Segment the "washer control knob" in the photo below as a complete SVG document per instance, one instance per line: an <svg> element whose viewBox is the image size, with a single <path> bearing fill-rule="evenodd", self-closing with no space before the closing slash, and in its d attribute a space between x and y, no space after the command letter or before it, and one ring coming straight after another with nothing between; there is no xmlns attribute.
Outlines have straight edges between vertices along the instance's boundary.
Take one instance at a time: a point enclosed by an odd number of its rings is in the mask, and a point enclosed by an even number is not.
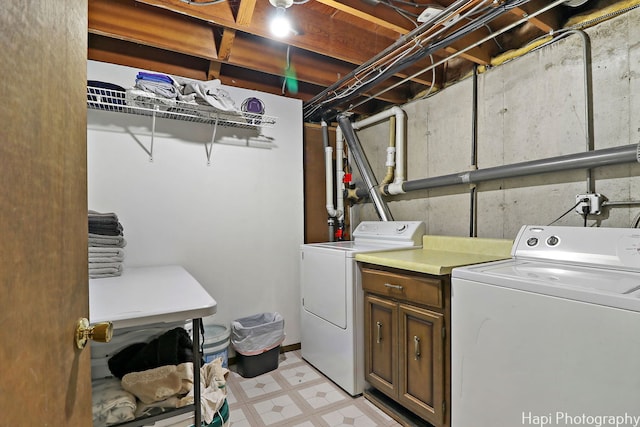
<svg viewBox="0 0 640 427"><path fill-rule="evenodd" d="M401 224L397 226L396 231L396 232L401 233L403 232L407 229L407 225L405 224Z"/></svg>
<svg viewBox="0 0 640 427"><path fill-rule="evenodd" d="M532 247L536 246L538 243L538 238L532 237L528 239L526 243L528 245L526 246Z"/></svg>
<svg viewBox="0 0 640 427"><path fill-rule="evenodd" d="M556 236L550 236L547 240L547 244L550 246L556 246L559 242L559 238Z"/></svg>

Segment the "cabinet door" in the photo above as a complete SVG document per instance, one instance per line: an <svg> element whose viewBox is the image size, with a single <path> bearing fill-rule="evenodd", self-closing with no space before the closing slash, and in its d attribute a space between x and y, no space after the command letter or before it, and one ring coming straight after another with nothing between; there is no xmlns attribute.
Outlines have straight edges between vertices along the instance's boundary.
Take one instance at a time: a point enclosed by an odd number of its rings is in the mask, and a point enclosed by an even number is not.
<svg viewBox="0 0 640 427"><path fill-rule="evenodd" d="M415 413L437 426L442 425L444 418L444 373L445 369L444 358L444 318L442 314L400 303L399 310L399 363L400 375L398 387L398 399L401 404Z"/></svg>
<svg viewBox="0 0 640 427"><path fill-rule="evenodd" d="M396 398L397 394L397 346L397 303L366 294L365 301L365 376L370 384L391 397Z"/></svg>

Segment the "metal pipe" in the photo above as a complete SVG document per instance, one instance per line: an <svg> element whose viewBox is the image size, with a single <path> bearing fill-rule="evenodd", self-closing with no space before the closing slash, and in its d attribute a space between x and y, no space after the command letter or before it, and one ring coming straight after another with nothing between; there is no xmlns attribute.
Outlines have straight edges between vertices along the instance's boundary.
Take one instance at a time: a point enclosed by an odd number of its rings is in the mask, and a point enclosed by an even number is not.
<svg viewBox="0 0 640 427"><path fill-rule="evenodd" d="M404 191L412 191L463 184L475 183L487 181L570 170L605 166L626 163L638 162L638 151L640 147L637 143L629 145L567 155L538 160L507 165L484 169L410 181L406 181L403 185Z"/></svg>
<svg viewBox="0 0 640 427"><path fill-rule="evenodd" d="M339 126L347 143L351 154L365 183L370 196L380 220L385 221L394 220L388 207L377 190L378 184L367 160L363 150L351 123L347 115L340 114L337 118Z"/></svg>
<svg viewBox="0 0 640 427"><path fill-rule="evenodd" d="M477 170L478 124L478 73L477 66L474 66L473 72L472 89L472 133L471 156L471 161L470 170ZM472 185L470 191L470 206L469 229L469 237L477 237L477 189L475 185Z"/></svg>
<svg viewBox="0 0 640 427"><path fill-rule="evenodd" d="M567 0L556 0L551 3L541 8L535 12L529 14L517 21L497 31L493 32L486 37L473 43L465 48L458 50L454 53L407 77L371 95L367 96L362 100L349 106L344 112L352 111L370 100L380 96L385 93L433 69L450 61L454 58L461 55L474 48L516 27L525 23L529 20L565 2Z"/></svg>
<svg viewBox="0 0 640 427"><path fill-rule="evenodd" d="M347 81L357 75L358 72L371 66L377 62L381 58L383 58L393 52L397 49L403 47L409 43L413 42L414 38L431 29L438 15L432 19L399 38L398 40L378 54L364 63L332 85L328 87L305 103L304 107L306 107L320 101L326 94L330 93L341 86L343 82ZM447 15L452 13L458 8L464 6L466 0L458 0L441 12L442 15Z"/></svg>
<svg viewBox="0 0 640 427"><path fill-rule="evenodd" d="M593 100L591 58L591 45L589 37L584 31L576 29L572 29L566 31L557 38L551 41L555 42L560 38L573 34L581 36L583 43L583 49L584 65L583 70L585 102L584 103L584 126L586 151L593 151L594 147L593 137L594 133L593 122ZM586 190L588 194L595 193L595 188L593 183L591 170L587 168L586 175Z"/></svg>

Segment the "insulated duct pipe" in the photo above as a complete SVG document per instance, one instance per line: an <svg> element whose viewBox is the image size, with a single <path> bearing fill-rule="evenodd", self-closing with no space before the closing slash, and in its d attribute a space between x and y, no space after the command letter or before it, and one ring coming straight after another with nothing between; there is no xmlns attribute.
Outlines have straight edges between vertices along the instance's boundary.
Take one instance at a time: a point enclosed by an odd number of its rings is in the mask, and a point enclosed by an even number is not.
<svg viewBox="0 0 640 427"><path fill-rule="evenodd" d="M405 193L402 189L402 184L405 180L405 158L406 136L405 128L406 114L400 107L395 106L391 108L369 117L354 123L352 126L355 130L361 129L395 116L395 135L396 139L395 150L395 173L393 183L383 186L385 194L395 195ZM387 161L387 166L389 165L389 161Z"/></svg>
<svg viewBox="0 0 640 427"><path fill-rule="evenodd" d="M570 170L598 167L626 163L640 162L639 154L640 144L629 145L543 159L459 173L429 178L407 181L402 185L404 191L411 191L494 180Z"/></svg>
<svg viewBox="0 0 640 427"><path fill-rule="evenodd" d="M377 190L378 184L364 153L348 116L340 113L337 118L339 126L347 142L351 154L365 183L370 196L380 220L385 221L394 220L385 202Z"/></svg>

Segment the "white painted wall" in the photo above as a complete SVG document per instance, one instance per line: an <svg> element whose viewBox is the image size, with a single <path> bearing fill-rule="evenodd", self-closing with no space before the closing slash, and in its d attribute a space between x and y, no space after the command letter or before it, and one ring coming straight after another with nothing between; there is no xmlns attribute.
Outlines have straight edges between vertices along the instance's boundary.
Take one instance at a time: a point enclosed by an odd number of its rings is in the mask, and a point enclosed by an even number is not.
<svg viewBox="0 0 640 427"><path fill-rule="evenodd" d="M225 86L238 107L246 97L255 96L265 102L266 114L278 117L274 128L263 128L263 134L274 139L268 148L248 147L244 130L219 127L216 140L229 136L239 145L218 143L213 145L211 165L207 165L204 143L211 140L213 126L158 118L152 163L138 142L149 148L151 136L151 118L112 112L88 110L88 193L89 209L118 213L127 241L125 267L171 264L182 264L208 291L218 301L218 312L208 322L229 324L232 320L263 312L280 312L285 320L286 344L300 342L299 313L299 247L303 239L302 101ZM116 83L126 88L133 86L138 69L88 61L88 79Z"/></svg>
<svg viewBox="0 0 640 427"><path fill-rule="evenodd" d="M480 74L479 78L478 169L576 153L585 151L582 41L575 35ZM640 143L640 10L636 10L588 29L592 47L593 73L595 149ZM469 171L471 162L472 118L472 79L468 78L426 99L412 102L402 107L408 115L407 175L410 180ZM586 174L583 170L488 182L478 184L478 233L480 237L513 238L523 224L547 225L574 205L576 195L586 192ZM418 191L389 199L389 207L395 219L425 220L428 234L469 236L470 198L468 185ZM640 200L640 164L629 164L594 169L595 190L613 201ZM388 123L382 123L357 132L378 181L384 176L385 147L388 142ZM630 227L640 213L640 204L607 209L599 221L602 227ZM555 224L582 226L582 216L572 213ZM378 219L370 203L359 208L360 219Z"/></svg>

